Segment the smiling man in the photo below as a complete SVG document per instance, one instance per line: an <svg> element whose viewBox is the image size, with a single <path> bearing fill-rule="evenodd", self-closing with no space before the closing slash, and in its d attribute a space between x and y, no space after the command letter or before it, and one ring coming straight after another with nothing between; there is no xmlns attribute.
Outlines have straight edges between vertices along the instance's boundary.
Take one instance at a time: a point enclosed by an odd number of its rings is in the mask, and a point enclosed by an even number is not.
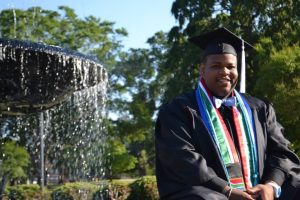
<svg viewBox="0 0 300 200"><path fill-rule="evenodd" d="M221 98L225 97L226 95L230 93L231 90L237 82L238 79L237 62L236 56L231 54L218 54L214 55L211 55L205 59L200 68L200 73L210 91L212 91L214 96Z"/></svg>
<svg viewBox="0 0 300 200"><path fill-rule="evenodd" d="M239 75L238 74L237 53L241 53L244 49L248 50L253 47L223 27L211 32L190 39L190 41L204 50L200 71L200 76L197 87L194 91L179 96L169 103L161 107L156 124L156 172L159 192L161 199L179 200L192 200L196 199L219 200L226 199L235 200L252 199L271 200L276 198L292 200L296 199L295 195L300 185L300 162L298 158L289 148L289 142L284 138L282 126L277 122L275 112L272 105L259 99L240 93L235 90Z"/></svg>

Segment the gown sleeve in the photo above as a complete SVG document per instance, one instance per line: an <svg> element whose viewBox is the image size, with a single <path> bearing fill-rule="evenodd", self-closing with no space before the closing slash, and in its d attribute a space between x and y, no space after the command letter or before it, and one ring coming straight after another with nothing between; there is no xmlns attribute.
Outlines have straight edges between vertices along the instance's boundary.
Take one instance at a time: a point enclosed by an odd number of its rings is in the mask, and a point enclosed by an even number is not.
<svg viewBox="0 0 300 200"><path fill-rule="evenodd" d="M263 176L263 180L267 181L268 180L274 180L277 184L281 185L287 180L292 186L296 187L300 187L300 163L299 159L296 154L292 152L289 148L290 142L284 138L283 133L283 127L277 122L276 115L274 109L271 104L268 104L266 111L266 123L267 141L266 164Z"/></svg>
<svg viewBox="0 0 300 200"><path fill-rule="evenodd" d="M158 188L161 196L173 195L174 199L193 199L192 196L199 195L206 193L209 193L215 197L203 198L206 199L227 199L221 192L228 183L228 182L218 176L212 168L208 166L206 160L200 152L195 149L192 126L196 122L191 119L191 115L187 108L179 106L166 106L161 108L158 117L156 124L156 133L155 137L156 149L156 173L158 181ZM174 197L175 194L178 198ZM208 189L211 192L207 192Z"/></svg>

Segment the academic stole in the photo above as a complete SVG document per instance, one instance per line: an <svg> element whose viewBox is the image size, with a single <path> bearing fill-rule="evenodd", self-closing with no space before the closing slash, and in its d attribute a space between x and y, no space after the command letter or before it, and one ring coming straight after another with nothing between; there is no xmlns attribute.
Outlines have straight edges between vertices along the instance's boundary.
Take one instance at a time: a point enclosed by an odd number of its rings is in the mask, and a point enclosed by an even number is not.
<svg viewBox="0 0 300 200"><path fill-rule="evenodd" d="M235 89L234 94L237 99L237 105L232 107L234 123L236 130L239 148L240 150L240 159L239 157L232 138L221 115L212 102L212 95L206 89L204 85L205 83L201 79L195 92L196 94L197 102L200 113L205 125L208 130L211 137L218 148L218 152L222 160L223 167L231 188L235 189L244 190L258 184L259 180L258 171L258 164L256 140L252 118L252 113L248 104ZM227 171L227 166L238 163L242 167L242 177L235 177Z"/></svg>

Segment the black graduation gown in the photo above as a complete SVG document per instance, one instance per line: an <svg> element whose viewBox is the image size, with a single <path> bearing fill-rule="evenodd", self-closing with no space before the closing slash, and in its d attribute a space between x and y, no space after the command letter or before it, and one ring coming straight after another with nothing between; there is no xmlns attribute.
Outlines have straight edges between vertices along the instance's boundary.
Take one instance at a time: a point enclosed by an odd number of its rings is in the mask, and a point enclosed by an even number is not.
<svg viewBox="0 0 300 200"><path fill-rule="evenodd" d="M204 199L215 200L228 199L221 192L228 183L226 177L217 149L206 128L199 113L194 92L191 92L176 98L170 103L162 106L159 112L156 124L155 131L156 161L156 172L158 188L161 199ZM253 97L243 95L248 102L253 114L255 129L257 135L259 167L259 175L262 183L265 180L272 180L283 186L287 185L292 189L300 187L300 162L297 156L288 148L289 142L283 137L283 127L276 120L275 111L271 105ZM286 196L286 192L283 188L283 196Z"/></svg>

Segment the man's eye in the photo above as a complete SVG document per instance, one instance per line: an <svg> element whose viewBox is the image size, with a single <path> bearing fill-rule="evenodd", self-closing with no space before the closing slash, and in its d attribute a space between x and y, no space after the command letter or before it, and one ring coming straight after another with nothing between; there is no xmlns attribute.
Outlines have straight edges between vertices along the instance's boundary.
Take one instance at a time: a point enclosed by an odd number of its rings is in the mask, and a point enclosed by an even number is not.
<svg viewBox="0 0 300 200"><path fill-rule="evenodd" d="M217 65L212 65L211 68L216 69L217 69L221 66Z"/></svg>

